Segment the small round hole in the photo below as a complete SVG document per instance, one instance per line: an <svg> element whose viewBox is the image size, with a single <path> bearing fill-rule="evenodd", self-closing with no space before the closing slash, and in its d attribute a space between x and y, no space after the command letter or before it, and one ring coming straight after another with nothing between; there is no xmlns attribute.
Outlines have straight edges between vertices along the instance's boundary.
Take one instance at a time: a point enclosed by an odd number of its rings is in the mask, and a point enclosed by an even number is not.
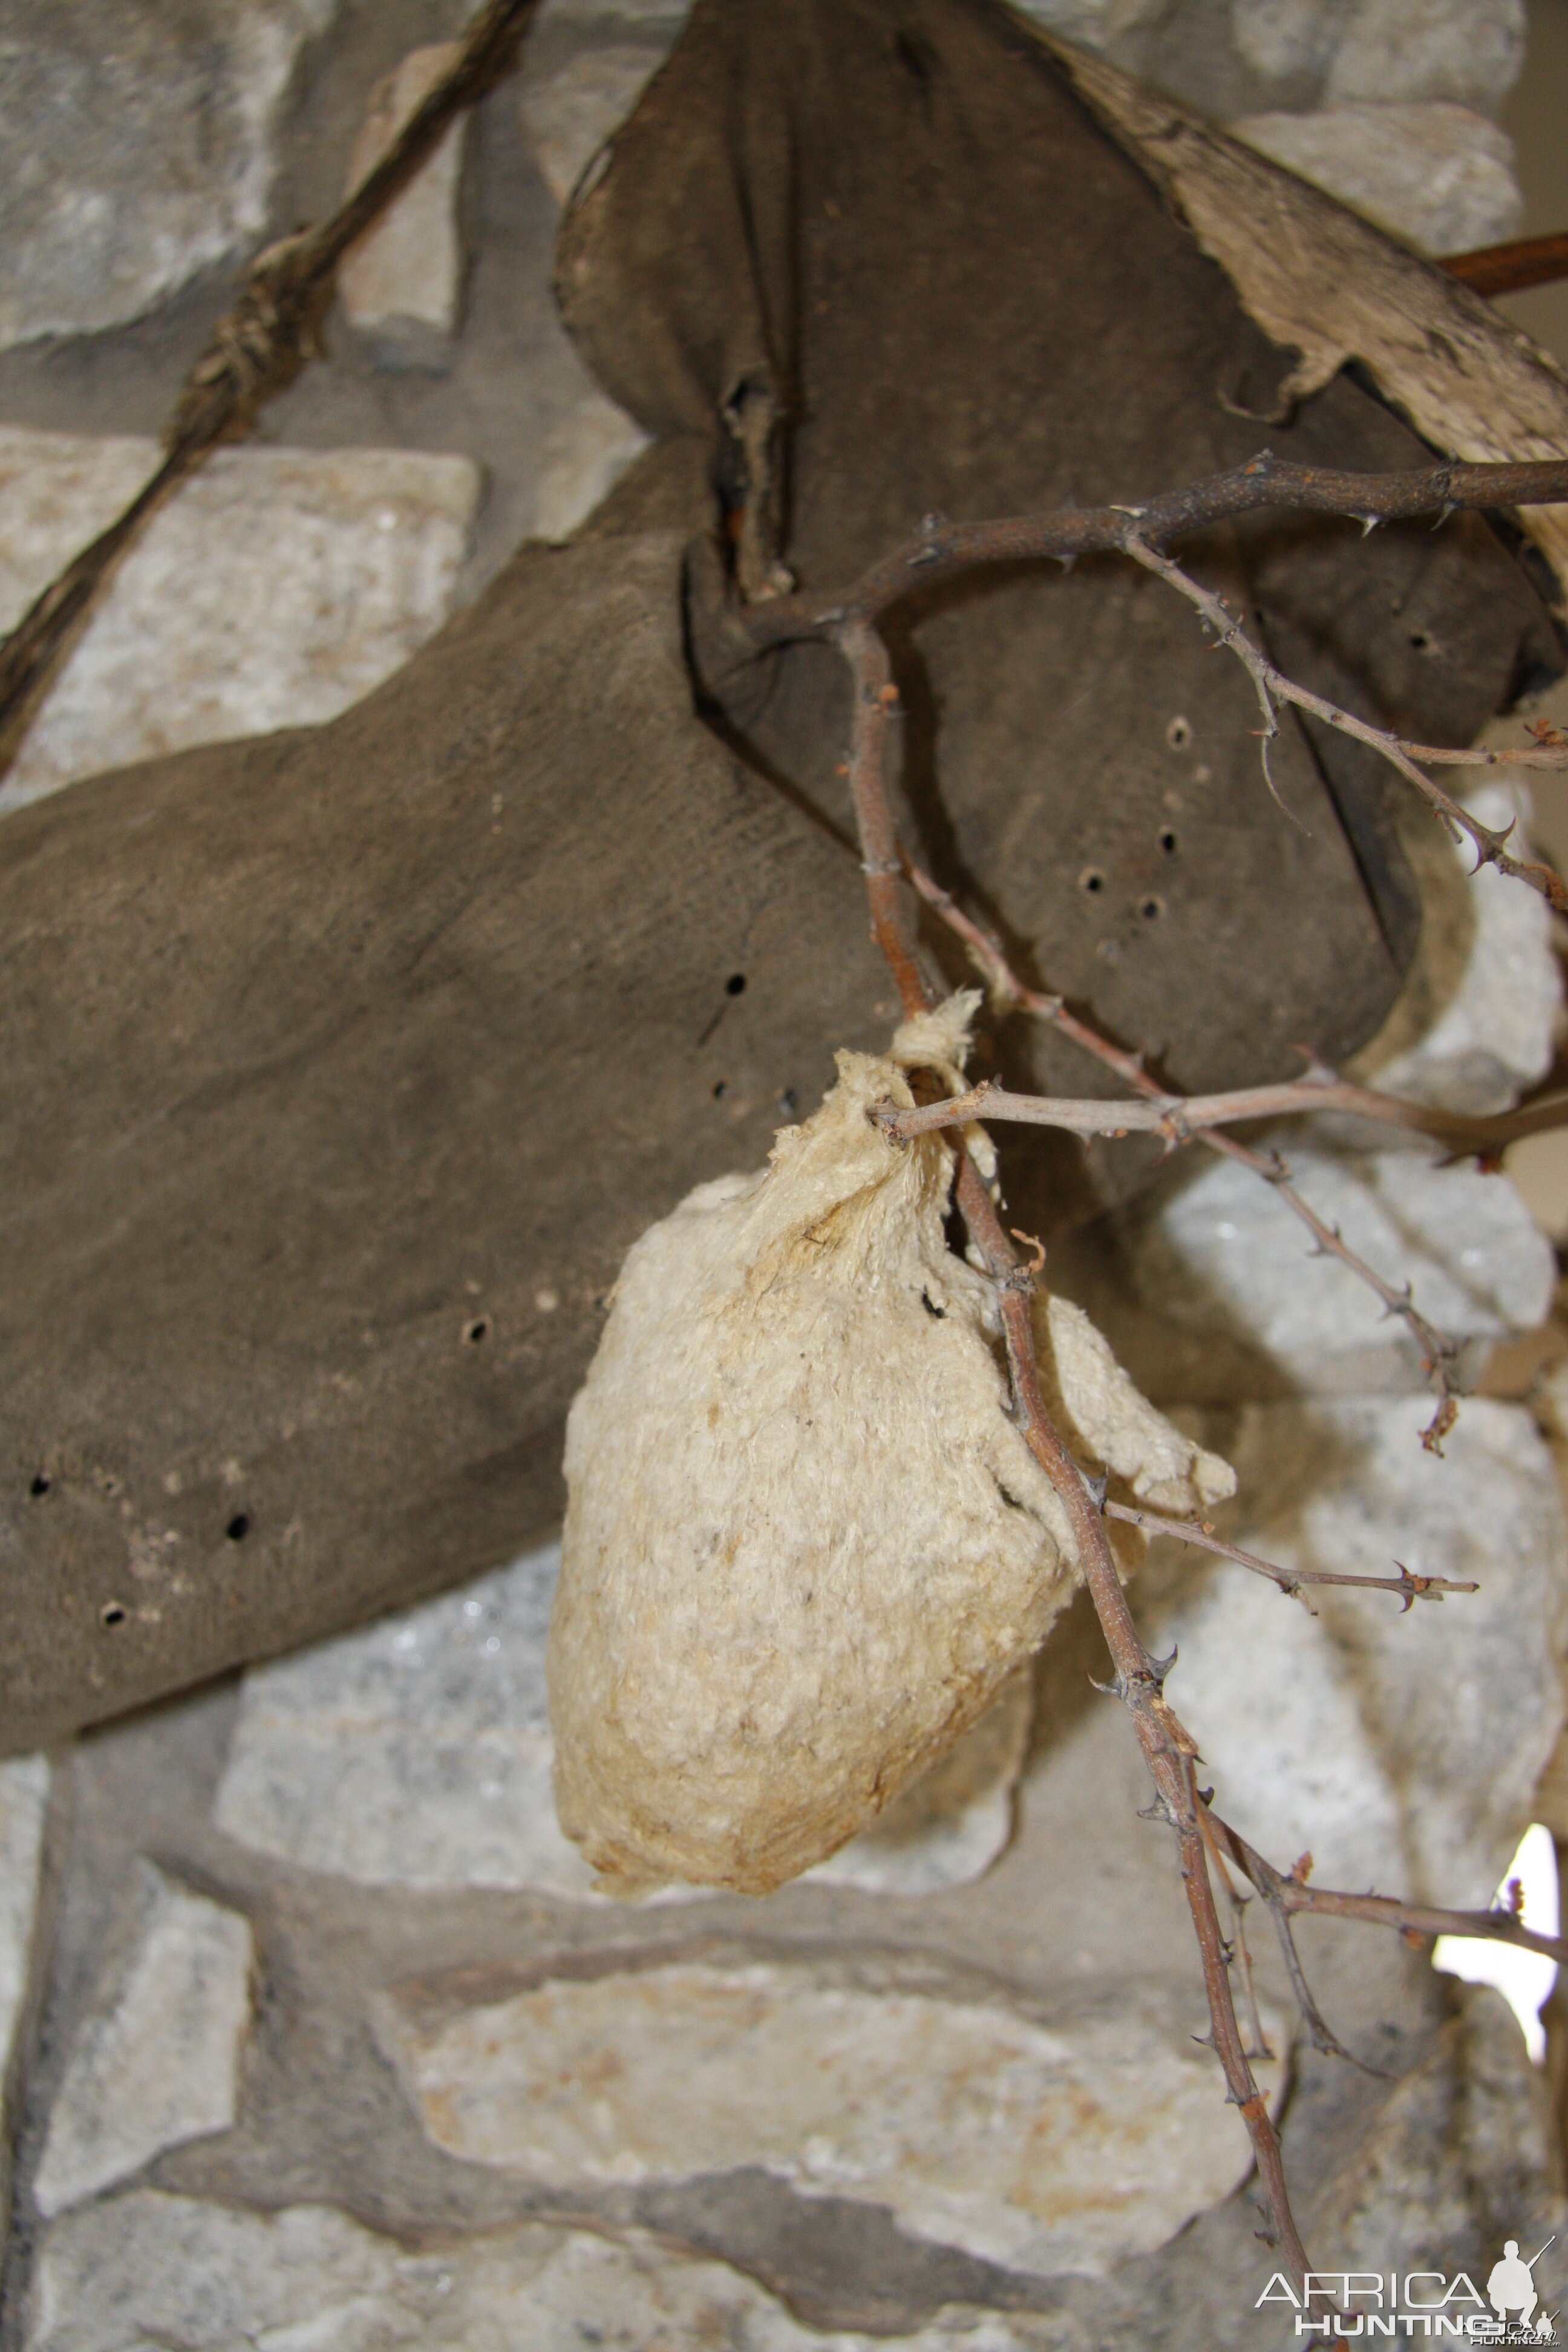
<svg viewBox="0 0 1568 2352"><path fill-rule="evenodd" d="M1079 887L1087 893L1098 894L1106 887L1106 877L1101 870L1088 866L1079 877Z"/></svg>
<svg viewBox="0 0 1568 2352"><path fill-rule="evenodd" d="M1183 751L1189 747L1193 740L1193 730L1189 721L1184 716L1177 715L1171 719L1165 731L1165 738L1168 747L1174 751Z"/></svg>
<svg viewBox="0 0 1568 2352"><path fill-rule="evenodd" d="M1424 629L1419 629L1411 633L1409 640L1412 648L1424 655L1431 655L1436 651L1436 642L1430 632Z"/></svg>
<svg viewBox="0 0 1568 2352"><path fill-rule="evenodd" d="M29 1493L34 1497L40 1497L51 1492L52 1482L47 1475L40 1472L34 1476L30 1483Z"/></svg>
<svg viewBox="0 0 1568 2352"><path fill-rule="evenodd" d="M1178 837L1173 829L1167 827L1160 833L1159 839L1161 849L1165 855L1174 855L1178 847Z"/></svg>
<svg viewBox="0 0 1568 2352"><path fill-rule="evenodd" d="M729 1092L727 1082L721 1080L715 1083L711 1090L712 1098L716 1101L722 1101Z"/></svg>
<svg viewBox="0 0 1568 2352"><path fill-rule="evenodd" d="M731 997L738 997L745 992L747 985L746 976L742 973L737 972L731 975L725 982L725 992Z"/></svg>
<svg viewBox="0 0 1568 2352"><path fill-rule="evenodd" d="M124 1622L128 1613L124 1605L118 1601L110 1601L103 1606L100 1612L100 1622L106 1628L115 1627Z"/></svg>
<svg viewBox="0 0 1568 2352"><path fill-rule="evenodd" d="M464 1337L468 1343L476 1345L480 1344L486 1339L491 1329L490 1318L484 1314L475 1318L465 1327Z"/></svg>
<svg viewBox="0 0 1568 2352"><path fill-rule="evenodd" d="M1139 912L1145 920L1153 921L1159 919L1164 911L1164 902L1157 896L1152 895L1142 900Z"/></svg>
<svg viewBox="0 0 1568 2352"><path fill-rule="evenodd" d="M229 1540L237 1543L243 1540L249 1531L250 1521L247 1513L239 1512L235 1515L226 1525L226 1535Z"/></svg>

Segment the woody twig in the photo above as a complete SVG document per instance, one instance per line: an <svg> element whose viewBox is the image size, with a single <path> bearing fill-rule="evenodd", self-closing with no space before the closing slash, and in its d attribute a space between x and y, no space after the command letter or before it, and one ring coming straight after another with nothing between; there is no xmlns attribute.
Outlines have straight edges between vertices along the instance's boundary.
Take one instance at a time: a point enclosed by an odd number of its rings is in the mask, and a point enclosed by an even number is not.
<svg viewBox="0 0 1568 2352"><path fill-rule="evenodd" d="M1568 1118L1568 1101L1491 1119L1443 1112L1346 1084L1326 1072L1288 1086L1248 1089L1210 1097L1173 1097L1157 1085L1140 1056L1122 1050L1068 1009L1063 1000L1026 987L1011 971L998 944L961 911L948 894L906 859L904 870L920 895L966 945L996 997L1047 1021L1138 1090L1142 1101L1110 1105L1100 1099L1058 1106L1074 1116L1041 1117L1039 1109L1020 1116L1084 1133L1160 1132L1173 1149L1192 1139L1253 1170L1312 1234L1316 1255L1334 1258L1370 1287L1388 1313L1402 1320L1416 1343L1421 1368L1437 1400L1422 1444L1437 1454L1458 1412L1451 1381L1458 1346L1416 1309L1407 1286L1395 1286L1359 1255L1296 1189L1284 1160L1217 1130L1224 1118L1334 1110L1440 1136L1454 1148L1491 1156L1517 1133L1542 1132L1541 1112L1559 1109ZM952 1123L942 1113L983 1097L987 1116L997 1116L996 1100L1057 1109L1052 1098L1008 1096L1005 1089L977 1089L948 1105L927 1106L889 1119L889 1131L906 1135L919 1130L910 1120L932 1127Z"/></svg>

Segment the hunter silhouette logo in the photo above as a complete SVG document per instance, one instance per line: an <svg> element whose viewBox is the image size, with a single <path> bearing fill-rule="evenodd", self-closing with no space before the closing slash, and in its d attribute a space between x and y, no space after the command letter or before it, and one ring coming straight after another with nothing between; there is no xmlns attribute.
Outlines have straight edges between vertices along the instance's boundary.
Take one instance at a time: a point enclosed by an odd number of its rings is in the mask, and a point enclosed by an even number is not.
<svg viewBox="0 0 1568 2352"><path fill-rule="evenodd" d="M1538 2323L1531 2325L1539 2301L1533 2275L1535 2265L1554 2241L1551 2237L1529 2262L1520 2259L1518 2241L1506 2242L1503 2257L1495 2264L1487 2281L1487 2294L1498 2319L1511 2329L1517 2326L1531 2341L1556 2341L1552 2315L1542 2314Z"/></svg>
<svg viewBox="0 0 1568 2352"><path fill-rule="evenodd" d="M1468 2273L1445 2273L1435 2271L1308 2273L1300 2293L1277 2271L1254 2305L1289 2305L1294 2310L1296 2336L1323 2341L1354 2337L1439 2338L1501 2346L1559 2345L1554 2313L1542 2311L1535 2268L1556 2240L1552 2235L1527 2260L1521 2257L1519 2242L1510 2238L1487 2276L1484 2298Z"/></svg>

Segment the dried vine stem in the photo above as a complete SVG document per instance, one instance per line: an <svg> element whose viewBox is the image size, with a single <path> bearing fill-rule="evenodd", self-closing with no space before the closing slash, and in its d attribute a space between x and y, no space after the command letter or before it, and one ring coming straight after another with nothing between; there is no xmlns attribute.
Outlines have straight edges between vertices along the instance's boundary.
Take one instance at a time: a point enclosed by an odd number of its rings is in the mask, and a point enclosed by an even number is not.
<svg viewBox="0 0 1568 2352"><path fill-rule="evenodd" d="M156 470L119 517L82 550L37 597L0 647L0 775L14 758L29 720L113 566L153 514L220 442L247 431L259 404L290 381L304 360L314 354L318 331L342 258L426 162L451 122L506 75L539 0L489 0L470 26L450 70L427 94L376 164L326 220L273 243L251 263L234 307L222 317L186 380L164 435L165 455Z"/></svg>
<svg viewBox="0 0 1568 2352"><path fill-rule="evenodd" d="M1307 1587L1337 1586L1384 1591L1401 1596L1405 1614L1416 1600L1441 1601L1447 1592L1474 1593L1480 1589L1478 1583L1415 1574L1396 1562L1401 1571L1397 1578L1384 1578L1333 1571L1285 1568L1245 1550L1216 1536L1210 1526L1196 1521L1178 1518L1107 1499L1102 1506L1105 1515L1153 1534L1211 1551L1273 1581L1285 1593L1308 1604Z"/></svg>
<svg viewBox="0 0 1568 2352"><path fill-rule="evenodd" d="M1084 1574L1115 1668L1115 1688L1129 1712L1156 1792L1154 1810L1176 1832L1182 1874L1201 1959L1214 2048L1248 2132L1270 2217L1272 2237L1300 2285L1310 2267L1290 2208L1280 2147L1264 2094L1253 2075L1231 1990L1228 1950L1215 1910L1194 1770L1197 1748L1163 1697L1163 1667L1143 1647L1122 1589L1100 1508L1046 1412L1036 1364L1029 1301L1034 1284L1005 1237L975 1160L962 1148L957 1154L956 1198L976 1252L996 1285L1016 1407L1025 1438L1065 1506ZM849 773L875 936L888 961L908 1016L937 1002L940 991L922 970L906 906L900 853L885 787L885 760L896 698L886 646L868 624L850 624L837 636L853 677L854 707Z"/></svg>
<svg viewBox="0 0 1568 2352"><path fill-rule="evenodd" d="M1552 869L1539 861L1515 859L1506 848L1509 833L1489 829L1424 772L1418 761L1476 764L1476 754L1418 745L1376 727L1287 677L1251 638L1224 600L1135 532L1126 541L1126 551L1194 606L1222 645L1235 655L1252 677L1264 719L1260 749L1265 781L1278 801L1268 761L1268 743L1279 735L1278 702L1292 705L1377 751L1421 795L1444 822L1456 842L1467 836L1476 849L1479 866L1486 863L1537 889L1557 911L1568 912L1568 889ZM1531 749L1479 755L1483 763L1560 767L1568 765L1568 747L1537 746Z"/></svg>
<svg viewBox="0 0 1568 2352"><path fill-rule="evenodd" d="M1568 1965L1568 1937L1544 1936L1526 1928L1521 1918L1504 1909L1471 1912L1418 1904L1369 1893L1358 1894L1313 1886L1308 1879L1311 1856L1304 1856L1292 1872L1282 1874L1211 1809L1210 1820L1226 1848L1280 1920L1307 1914L1364 1921L1433 1939L1444 1936L1492 1940Z"/></svg>
<svg viewBox="0 0 1568 2352"><path fill-rule="evenodd" d="M1341 1234L1316 1213L1291 1183L1289 1167L1277 1154L1257 1150L1228 1135L1186 1122L1184 1133L1171 1132L1172 1143L1194 1139L1259 1175L1313 1236L1316 1255L1334 1257L1371 1288L1387 1312L1403 1321L1420 1349L1420 1366L1436 1399L1434 1415L1422 1437L1427 1450L1439 1454L1458 1412L1450 1376L1458 1354L1457 1343L1416 1310L1407 1286L1397 1288L1345 1243ZM1141 1056L1123 1051L1068 1010L1062 999L1028 989L1012 971L996 942L967 918L947 893L905 858L905 871L917 891L967 945L996 995L1047 1021L1139 1090L1146 1103L1168 1107L1184 1100L1166 1094L1147 1073ZM1486 1140L1458 1147L1489 1151L1499 1148L1491 1120L1465 1119L1330 1080L1324 1083L1341 1091L1335 1107L1414 1127L1432 1117L1445 1121L1450 1141L1457 1142L1453 1129L1487 1129ZM1253 1104L1267 1094L1300 1094L1300 1108L1330 1108L1313 1079L1290 1089L1249 1090ZM1510 1133L1541 1131L1539 1125L1511 1129ZM1534 1107L1538 1113L1559 1108L1551 1104ZM1525 1115L1503 1114L1504 1122Z"/></svg>
<svg viewBox="0 0 1568 2352"><path fill-rule="evenodd" d="M1285 679L1243 635L1225 607L1165 558L1168 541L1267 508L1331 513L1361 520L1367 530L1383 521L1458 509L1495 509L1568 500L1568 457L1534 464L1452 464L1377 476L1302 466L1264 451L1234 469L1143 504L1059 509L1047 515L956 524L931 516L920 537L875 564L838 596L779 598L747 609L744 626L758 649L806 637L846 642L916 589L989 562L1051 558L1068 563L1080 553L1120 552L1140 562L1193 601L1215 604L1212 623L1252 670L1265 714L1265 745L1278 726L1271 697L1290 702L1378 749L1448 825L1472 841L1479 860L1530 884L1561 911L1568 912L1568 886L1543 863L1512 858L1504 835L1483 826L1422 772L1415 760L1462 765L1561 766L1568 762L1568 747L1534 746L1516 752L1459 751L1405 743Z"/></svg>
<svg viewBox="0 0 1568 2352"><path fill-rule="evenodd" d="M1121 1136L1132 1131L1159 1133L1173 1145L1195 1139L1201 1130L1267 1118L1331 1113L1346 1114L1441 1139L1457 1153L1493 1156L1521 1136L1568 1124L1568 1095L1529 1106L1525 1111L1482 1115L1457 1113L1359 1087L1326 1072L1302 1079L1203 1096L1180 1096L1153 1087L1138 1100L1042 1097L1012 1092L994 1080L984 1080L961 1097L908 1110L888 1109L884 1123L895 1140L980 1118L1047 1126L1085 1135Z"/></svg>

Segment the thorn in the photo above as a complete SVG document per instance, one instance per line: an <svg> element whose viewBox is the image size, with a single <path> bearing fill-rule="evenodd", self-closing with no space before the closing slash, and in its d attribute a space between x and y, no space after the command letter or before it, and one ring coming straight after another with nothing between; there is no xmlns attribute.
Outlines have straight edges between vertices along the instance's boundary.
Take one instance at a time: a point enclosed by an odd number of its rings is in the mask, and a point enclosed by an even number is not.
<svg viewBox="0 0 1568 2352"><path fill-rule="evenodd" d="M1092 1675L1088 1676L1092 1688L1102 1695L1114 1696L1120 1700L1125 1700L1128 1687L1119 1673L1110 1683L1102 1683Z"/></svg>
<svg viewBox="0 0 1568 2352"><path fill-rule="evenodd" d="M1084 1484L1098 1510L1103 1514L1107 1495L1109 1472L1103 1470L1097 1475L1092 1476L1086 1473L1082 1474Z"/></svg>
<svg viewBox="0 0 1568 2352"><path fill-rule="evenodd" d="M1363 538L1368 537L1380 524L1383 519L1376 516L1367 515L1361 518Z"/></svg>
<svg viewBox="0 0 1568 2352"><path fill-rule="evenodd" d="M1077 562L1077 551L1070 551L1057 558L1062 567L1064 576L1072 571Z"/></svg>
<svg viewBox="0 0 1568 2352"><path fill-rule="evenodd" d="M1171 1653L1163 1660L1150 1655L1147 1660L1150 1679L1155 1690L1163 1693L1164 1682L1177 1661L1179 1646L1173 1643Z"/></svg>

